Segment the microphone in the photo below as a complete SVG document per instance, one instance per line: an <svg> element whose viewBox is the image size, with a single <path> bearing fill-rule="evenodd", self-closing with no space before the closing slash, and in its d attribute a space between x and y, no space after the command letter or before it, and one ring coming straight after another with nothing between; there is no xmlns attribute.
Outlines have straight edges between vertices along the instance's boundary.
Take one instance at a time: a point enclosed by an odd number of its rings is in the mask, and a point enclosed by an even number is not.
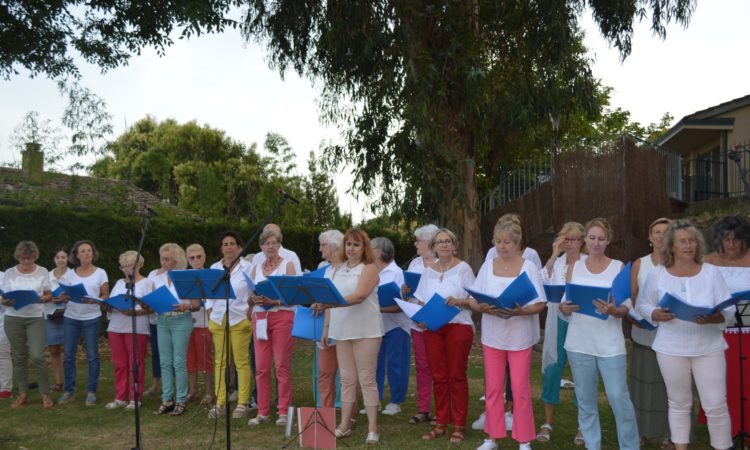
<svg viewBox="0 0 750 450"><path fill-rule="evenodd" d="M281 188L277 188L277 191L285 198L297 204L300 204L300 201L293 197L287 193L282 189Z"/></svg>

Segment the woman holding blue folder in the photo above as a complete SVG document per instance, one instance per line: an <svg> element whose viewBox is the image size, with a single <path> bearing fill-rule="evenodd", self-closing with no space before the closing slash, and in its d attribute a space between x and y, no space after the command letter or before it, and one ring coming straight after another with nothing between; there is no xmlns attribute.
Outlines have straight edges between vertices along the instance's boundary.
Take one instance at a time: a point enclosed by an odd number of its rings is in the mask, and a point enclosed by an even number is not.
<svg viewBox="0 0 750 450"><path fill-rule="evenodd" d="M283 306L282 301L253 293L249 297L253 305L252 318L255 335L253 341L256 358L256 383L258 391L258 413L256 417L249 420L248 425L257 426L270 420L271 386L271 362L273 358L277 383L278 415L276 425L285 426L287 422L287 413L292 400L291 366L292 362L293 340L291 334L294 318L294 307ZM261 264L252 267L250 277L256 285L266 280L269 276L296 275L294 263L280 256L279 251L282 239L281 232L270 226L259 236L259 245L265 257ZM238 405L238 409L245 405Z"/></svg>
<svg viewBox="0 0 750 450"><path fill-rule="evenodd" d="M32 241L21 241L16 246L14 256L19 263L6 271L0 288L7 293L14 291L34 291L40 300L22 307L16 304L14 300L7 298L2 298L2 304L6 307L4 315L4 328L9 342L15 378L18 389L18 396L10 408L18 408L28 403L28 366L30 361L36 369L39 390L44 408L51 408L54 404L49 395L49 383L46 357L44 353L45 343L45 333L44 304L52 300L48 270L35 264L39 254L37 246Z"/></svg>
<svg viewBox="0 0 750 450"><path fill-rule="evenodd" d="M513 309L500 308L471 299L471 308L482 313L482 343L485 367L486 405L485 432L490 436L477 450L497 450L496 440L507 436L504 399L506 364L510 367L514 422L511 436L520 443L519 450L531 450L530 442L536 437L532 405L530 376L532 348L540 336L538 314L545 308L546 300L539 272L534 263L522 257L520 249L522 234L521 226L516 221L503 221L496 224L492 234L497 256L483 264L471 289L493 297L503 294L520 275L526 273L536 291L536 298L520 300Z"/></svg>
<svg viewBox="0 0 750 450"><path fill-rule="evenodd" d="M571 303L571 298L560 303L560 310L567 315L571 315L565 345L574 379L575 394L578 402L578 423L588 450L599 450L601 446L601 433L598 406L599 373L603 380L608 400L615 416L619 447L622 450L639 450L640 440L634 411L627 385L627 366L625 342L622 330L621 318L628 313L631 300L627 299L619 306L609 299L594 299L597 317L578 313L580 306ZM575 263L567 278L569 283L586 286L611 288L613 281L623 267L622 262L608 257L605 252L612 239L611 227L605 218L596 218L587 223L584 231L585 243L589 253L588 257Z"/></svg>
<svg viewBox="0 0 750 450"><path fill-rule="evenodd" d="M87 359L88 367L86 406L94 406L96 402L96 393L98 385L100 372L100 362L98 346L102 312L100 304L92 301L84 302L68 301L64 315L64 353L65 391L58 400L58 404L65 404L74 398L76 386L76 360L79 338L83 336ZM80 240L73 245L70 255L70 262L77 268L66 278L71 286L82 284L88 296L104 299L109 298L109 289L108 276L104 270L95 266L94 262L98 259L99 254L93 242L89 240ZM60 299L69 300L67 294L61 294Z"/></svg>
<svg viewBox="0 0 750 450"><path fill-rule="evenodd" d="M536 436L537 442L550 442L554 423L554 411L560 400L560 394L562 374L568 362L567 354L564 347L570 318L559 311L559 298L556 303L552 298L548 298L547 309L547 314L544 331L545 335L542 354L542 393L541 398L545 408L545 422L540 428ZM567 222L561 228L552 246L552 255L541 272L544 285L565 286L567 273L575 263L586 258L584 242L584 226L577 222ZM578 435L573 442L579 445L583 444L583 437Z"/></svg>
<svg viewBox="0 0 750 450"><path fill-rule="evenodd" d="M326 317L322 339L324 341L329 338L336 340L338 363L341 381L341 420L335 432L337 438L349 437L352 433L352 416L357 398L356 388L358 382L361 388L368 421L367 444L377 444L379 440L377 424L379 402L376 378L377 359L384 328L379 309L377 290L379 279L377 269L373 263L374 257L369 237L362 229L350 229L345 233L342 246L339 252L339 259L343 262L337 267L330 266L326 271L325 277L330 279L346 302L345 307L332 309Z"/></svg>
<svg viewBox="0 0 750 450"><path fill-rule="evenodd" d="M149 312L143 309L140 304L136 304L134 309L121 310L105 305L105 309L109 312L108 336L114 372L115 396L113 401L104 406L108 409L115 409L123 407L127 410L135 410L137 398L141 402L144 388L145 360L146 351L149 339ZM135 251L130 250L123 253L119 256L118 261L124 277L116 282L110 296L115 296L128 293L127 281L131 279L135 269L135 277L131 281L134 285L132 292L135 298L140 298L152 291L152 284L140 272L145 260ZM133 377L133 360L137 362L138 371L137 375L138 391L136 395ZM135 314L135 330L133 330L132 314ZM133 346L134 339L137 345Z"/></svg>
<svg viewBox="0 0 750 450"><path fill-rule="evenodd" d="M710 315L697 315L688 320L678 318L667 309L660 306L660 300L668 294L677 297L689 306L711 308L729 298L731 294L717 267L703 262L704 244L702 234L687 220L676 220L667 228L661 252L664 265L654 269L647 279L644 289L639 295L637 304L639 313L653 324L658 326L653 346L666 386L669 405L668 415L672 442L677 450L687 450L690 441L691 415L693 397L692 386L693 378L697 387L702 407L707 417L711 446L715 449L725 450L732 447L731 425L726 396L726 362L724 354L727 345L722 333L733 318L733 308L717 311Z"/></svg>
<svg viewBox="0 0 750 450"><path fill-rule="evenodd" d="M320 397L320 406L334 408L336 400L336 375L338 367L335 342L326 340L322 340L316 344L318 349L318 382ZM317 268L320 270L330 266L337 267L342 263L339 259L339 253L340 247L343 241L343 233L337 230L327 230L319 235L319 250L323 259ZM330 316L330 311L327 308L324 313L326 316ZM330 317L326 317L326 320L330 321Z"/></svg>
<svg viewBox="0 0 750 450"><path fill-rule="evenodd" d="M434 263L423 273L414 297L428 303L435 293L440 294L448 305L461 308L460 312L446 325L436 331L424 330L424 336L429 364L433 379L433 385L436 408L436 423L428 433L422 436L422 440L433 440L448 434L448 426L453 424L453 429L449 439L453 443L459 443L464 440L468 408L468 382L466 373L468 366L468 358L473 340L474 330L468 295L464 288L474 284L475 276L470 266L455 256L458 248L458 241L454 233L446 229L441 229L433 238L430 245L437 257Z"/></svg>

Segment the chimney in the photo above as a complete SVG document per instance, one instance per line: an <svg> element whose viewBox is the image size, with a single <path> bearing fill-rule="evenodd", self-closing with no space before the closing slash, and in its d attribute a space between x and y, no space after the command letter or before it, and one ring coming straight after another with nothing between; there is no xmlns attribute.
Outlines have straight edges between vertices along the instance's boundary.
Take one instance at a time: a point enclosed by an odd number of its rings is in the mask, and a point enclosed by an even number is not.
<svg viewBox="0 0 750 450"><path fill-rule="evenodd" d="M44 154L39 143L27 142L25 145L25 149L22 153L22 172L29 183L41 183L43 176Z"/></svg>

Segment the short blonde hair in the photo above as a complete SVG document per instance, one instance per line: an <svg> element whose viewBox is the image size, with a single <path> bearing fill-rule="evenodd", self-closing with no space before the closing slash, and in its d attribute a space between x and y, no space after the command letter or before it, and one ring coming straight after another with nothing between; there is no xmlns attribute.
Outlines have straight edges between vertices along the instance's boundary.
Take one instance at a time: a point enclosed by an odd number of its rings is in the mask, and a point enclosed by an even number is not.
<svg viewBox="0 0 750 450"><path fill-rule="evenodd" d="M164 243L159 249L159 255L166 251L172 259L176 261L175 269L180 270L185 270L187 267L187 260L185 251L178 244L174 243Z"/></svg>
<svg viewBox="0 0 750 450"><path fill-rule="evenodd" d="M703 258L705 254L706 248L705 240L702 233L688 220L681 219L672 221L665 232L661 252L662 259L665 267L670 267L675 263L674 255L672 248L675 242L675 233L679 230L685 230L691 232L697 241L697 247L694 257L694 261L699 264L703 263Z"/></svg>
<svg viewBox="0 0 750 450"><path fill-rule="evenodd" d="M14 258L17 260L24 256L32 256L34 260L38 259L39 255L39 250L35 243L31 241L21 241L16 245L14 253Z"/></svg>
<svg viewBox="0 0 750 450"><path fill-rule="evenodd" d="M586 225L584 231L584 236L588 233L590 229L594 227L598 227L602 229L605 233L609 242L612 242L613 236L612 228L609 222L605 218L596 218L589 221Z"/></svg>
<svg viewBox="0 0 750 450"><path fill-rule="evenodd" d="M498 234L503 233L503 232L508 233L510 237L515 244L520 246L523 236L522 229L519 220L504 220L506 221L499 220L496 224L493 231L493 244L497 238Z"/></svg>
<svg viewBox="0 0 750 450"><path fill-rule="evenodd" d="M142 268L145 262L143 255L138 256L137 251L129 250L119 255L118 261L121 266L134 265L137 257L138 257L138 263L136 268L138 269Z"/></svg>
<svg viewBox="0 0 750 450"><path fill-rule="evenodd" d="M205 251L201 244L196 243L188 246L185 250L186 254L190 252L197 251L204 255L205 255Z"/></svg>
<svg viewBox="0 0 750 450"><path fill-rule="evenodd" d="M434 252L436 247L437 237L440 233L444 233L448 235L452 242L454 247L454 251L458 249L458 240L456 236L453 232L446 228L439 228L432 238L430 242L430 249Z"/></svg>

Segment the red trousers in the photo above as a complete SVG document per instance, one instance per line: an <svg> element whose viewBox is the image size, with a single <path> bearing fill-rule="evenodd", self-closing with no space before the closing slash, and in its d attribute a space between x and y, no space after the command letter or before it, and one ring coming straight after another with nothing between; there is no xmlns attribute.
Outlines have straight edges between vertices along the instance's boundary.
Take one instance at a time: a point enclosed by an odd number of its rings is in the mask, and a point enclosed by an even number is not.
<svg viewBox="0 0 750 450"><path fill-rule="evenodd" d="M194 373L198 372L205 373L210 373L213 369L213 350L212 335L207 328L196 328L193 329L190 337L187 356L187 369L188 373Z"/></svg>
<svg viewBox="0 0 750 450"><path fill-rule="evenodd" d="M474 332L472 326L459 324L449 324L435 332L423 331L429 366L432 376L436 410L436 423L442 425L453 424L457 426L465 426L467 421L468 401L468 383L467 376L468 358L472 345Z"/></svg>
<svg viewBox="0 0 750 450"><path fill-rule="evenodd" d="M136 398L134 394L134 384L132 379L133 367L133 357L134 353L133 344L133 333L121 333L109 332L108 334L112 361L114 369L115 399L123 401L134 401ZM136 334L136 352L138 368L138 384L139 386L138 397L141 400L144 386L144 377L146 349L149 341L149 335L141 334Z"/></svg>

